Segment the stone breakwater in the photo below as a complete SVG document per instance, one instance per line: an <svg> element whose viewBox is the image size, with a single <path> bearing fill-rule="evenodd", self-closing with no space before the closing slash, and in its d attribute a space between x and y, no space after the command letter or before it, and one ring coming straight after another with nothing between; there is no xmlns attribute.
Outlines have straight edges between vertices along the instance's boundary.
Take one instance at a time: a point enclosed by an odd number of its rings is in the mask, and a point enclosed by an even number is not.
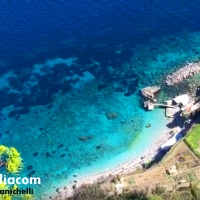
<svg viewBox="0 0 200 200"><path fill-rule="evenodd" d="M166 81L165 81L167 85L174 85L182 82L184 79L189 78L200 72L200 62L196 63L189 63L185 66L181 68L177 71L166 77Z"/></svg>

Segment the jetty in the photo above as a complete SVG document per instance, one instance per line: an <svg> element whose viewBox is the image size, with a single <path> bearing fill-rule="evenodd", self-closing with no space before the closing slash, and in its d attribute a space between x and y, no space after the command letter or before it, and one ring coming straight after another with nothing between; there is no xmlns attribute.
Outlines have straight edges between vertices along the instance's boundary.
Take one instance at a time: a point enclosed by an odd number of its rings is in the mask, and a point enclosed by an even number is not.
<svg viewBox="0 0 200 200"><path fill-rule="evenodd" d="M145 101L144 103L144 107L148 109L148 110L152 110L156 107L173 108L177 108L177 106L170 105L166 104L158 103L154 103L150 101Z"/></svg>
<svg viewBox="0 0 200 200"><path fill-rule="evenodd" d="M142 94L142 95L145 99L144 104L144 108L150 111L154 110L155 107L160 107L165 108L165 116L169 118L175 118L176 116L180 116L185 121L189 120L189 118L193 116L198 112L200 111L200 101L199 99L195 99L190 96L186 94L181 95L177 96L174 98L173 99L164 101L164 103L158 103L155 95L156 94L161 90L159 87L155 86L148 86L141 90Z"/></svg>

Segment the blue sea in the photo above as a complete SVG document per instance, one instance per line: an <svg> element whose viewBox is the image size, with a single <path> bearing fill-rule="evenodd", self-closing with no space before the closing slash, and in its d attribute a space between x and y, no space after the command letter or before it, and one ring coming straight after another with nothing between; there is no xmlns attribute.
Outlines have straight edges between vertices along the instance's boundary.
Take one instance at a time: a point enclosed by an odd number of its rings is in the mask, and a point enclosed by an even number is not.
<svg viewBox="0 0 200 200"><path fill-rule="evenodd" d="M42 1L1 0L0 9L0 143L9 147L13 146L19 150L24 161L24 167L20 176L33 177L40 177L43 184L33 186L36 199L49 199L50 195L55 195L57 188L71 184L79 178L108 170L139 156L154 144L157 138L166 130L168 122L163 109L156 109L150 112L144 111L140 91L143 87L156 85L161 87L162 91L159 101L168 99L178 94L186 92L187 87L167 87L164 82L166 75L179 68L186 63L200 60L200 2L196 0L162 1L154 0L150 1L110 0L91 1L87 0L59 1L46 0ZM146 128L146 124L151 124L151 128ZM108 114L116 117L109 119Z"/></svg>

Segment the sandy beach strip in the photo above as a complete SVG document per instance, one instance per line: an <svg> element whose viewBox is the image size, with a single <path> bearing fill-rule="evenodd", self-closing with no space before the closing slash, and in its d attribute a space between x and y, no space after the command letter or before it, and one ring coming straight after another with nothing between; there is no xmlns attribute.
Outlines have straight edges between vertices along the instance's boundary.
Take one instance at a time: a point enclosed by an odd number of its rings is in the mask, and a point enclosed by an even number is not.
<svg viewBox="0 0 200 200"><path fill-rule="evenodd" d="M178 132L180 132L180 129L175 129L172 134L172 129L167 129L155 143L154 145L136 158L126 163L122 164L115 168L111 170L109 169L102 173L98 173L93 175L91 175L85 178L81 179L76 178L76 183L73 183L63 188L59 189L58 194L54 197L51 198L54 200L61 200L61 197L65 196L65 198L73 196L74 188L73 190L73 185L77 186L75 187L77 188L88 184L104 182L108 181L113 175L122 175L129 174L142 167L142 165L152 160L153 160L156 155L160 150L161 146L166 142L174 135Z"/></svg>

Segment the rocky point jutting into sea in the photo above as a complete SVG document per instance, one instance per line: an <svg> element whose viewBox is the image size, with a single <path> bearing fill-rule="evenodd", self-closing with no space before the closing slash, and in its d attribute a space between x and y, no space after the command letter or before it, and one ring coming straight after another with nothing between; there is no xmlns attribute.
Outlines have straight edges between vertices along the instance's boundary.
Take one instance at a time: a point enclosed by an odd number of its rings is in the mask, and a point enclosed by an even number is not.
<svg viewBox="0 0 200 200"><path fill-rule="evenodd" d="M171 74L172 75L167 75L166 80L166 84L172 86L172 85L180 83L185 79L193 77L194 75L200 72L200 62L195 62L193 63L189 63L182 67L177 71Z"/></svg>

